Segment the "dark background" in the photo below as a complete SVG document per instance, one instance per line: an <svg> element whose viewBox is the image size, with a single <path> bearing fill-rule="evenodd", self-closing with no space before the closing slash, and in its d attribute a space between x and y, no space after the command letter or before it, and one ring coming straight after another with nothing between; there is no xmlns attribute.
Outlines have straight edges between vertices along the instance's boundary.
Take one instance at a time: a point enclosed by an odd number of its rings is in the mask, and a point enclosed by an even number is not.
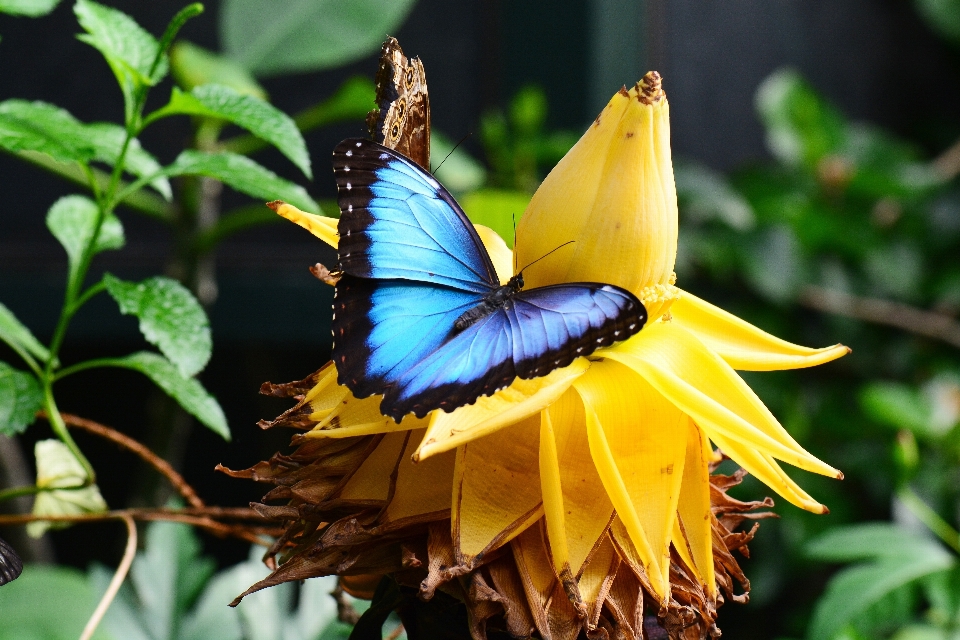
<svg viewBox="0 0 960 640"><path fill-rule="evenodd" d="M933 155L958 136L956 114L960 112L960 59L933 35L908 3L898 0L676 0L658 3L623 0L530 1L526 2L421 0L397 35L407 54L421 56L428 74L434 127L455 141L476 131L483 110L504 105L519 87L532 82L545 87L550 105L549 127L582 130L619 86L635 82L648 68L661 71L670 101L674 155L724 171L766 159L762 129L754 114L753 94L762 79L785 64L794 67L850 117L874 122L921 143ZM260 496L259 487L214 474L216 463L243 469L284 446L287 434L264 433L255 426L257 419L274 417L289 404L256 395L261 381L283 382L304 377L327 361L330 291L310 277L306 266L332 257L320 242L294 225L279 224L244 232L221 244L216 255L219 296L210 308L214 345L213 359L200 378L224 407L235 438L227 444L203 428L192 428L185 447L174 457L209 504L238 505ZM97 51L72 37L79 30L68 1L38 21L0 16L0 98L38 99L61 105L83 121L121 120L122 102L115 80ZM7 155L0 155L0 299L44 341L49 339L62 300L66 257L43 224L46 211L56 199L77 189ZM107 371L67 380L57 387L60 407L143 439L163 406L146 380L124 371ZM96 355L124 354L143 346L134 318L118 316L112 301L102 295L75 319L61 357L65 364ZM105 269L130 280L164 272L171 244L167 227L134 212L120 211L128 237L127 249L99 256L92 278ZM376 54L335 71L263 79L274 105L293 114L329 95L349 75L375 73ZM113 506L127 504L143 482L134 459L80 433L76 438L99 472L104 497ZM83 526L53 537L55 559L83 567L91 559L115 563L122 540L119 526ZM307 136L316 178L307 188L316 199L335 195L327 155L340 138L366 133L363 123L327 128ZM146 132L141 142L163 162L169 162L187 142L191 133L186 120L167 119ZM184 3L180 0L110 1L156 35ZM217 50L216 2L206 2L208 12L186 24L181 37ZM246 557L246 544L208 541L208 550L226 564ZM302 182L292 165L275 152L263 152L256 158L285 177ZM51 435L42 423L32 428L22 442L28 459L34 441ZM734 619L744 607L727 606L722 621L735 638ZM464 144L475 157L483 157L475 135ZM166 85L152 94L152 108L166 100ZM223 208L248 201L227 192ZM1 347L0 359L14 361Z"/></svg>

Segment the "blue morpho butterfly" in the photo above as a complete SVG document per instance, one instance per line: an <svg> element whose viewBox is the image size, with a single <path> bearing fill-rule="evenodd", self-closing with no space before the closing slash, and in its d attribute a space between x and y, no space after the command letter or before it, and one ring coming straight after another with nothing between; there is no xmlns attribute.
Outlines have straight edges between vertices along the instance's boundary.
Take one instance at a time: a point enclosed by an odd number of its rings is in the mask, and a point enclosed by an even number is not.
<svg viewBox="0 0 960 640"><path fill-rule="evenodd" d="M333 359L338 369L338 380L360 398L383 393L381 412L397 421L412 411L418 418L439 407L448 412L509 385L517 377L528 379L542 376L604 346L638 333L647 319L644 306L631 292L602 282L558 284L523 291L522 272L501 286L490 258L474 228L458 204L436 179L404 156L369 140L347 139L334 148L333 161L341 217L338 225L340 278L336 285L333 324Z"/></svg>

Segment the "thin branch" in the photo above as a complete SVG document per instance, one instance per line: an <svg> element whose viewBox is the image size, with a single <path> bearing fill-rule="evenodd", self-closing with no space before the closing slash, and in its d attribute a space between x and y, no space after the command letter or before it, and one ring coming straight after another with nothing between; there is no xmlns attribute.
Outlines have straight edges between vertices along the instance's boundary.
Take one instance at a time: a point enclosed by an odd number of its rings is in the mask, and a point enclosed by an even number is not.
<svg viewBox="0 0 960 640"><path fill-rule="evenodd" d="M880 299L861 297L842 292L809 285L802 290L799 300L805 306L822 311L901 329L911 333L943 341L960 349L960 323L950 316L920 309L904 304Z"/></svg>
<svg viewBox="0 0 960 640"><path fill-rule="evenodd" d="M144 445L124 434L99 423L70 414L60 412L62 419L68 426L79 428L109 440L130 451L138 456L165 477L177 491L192 507L203 508L205 505L192 487L167 461L161 458ZM41 410L37 415L42 418L47 419L47 413Z"/></svg>
<svg viewBox="0 0 960 640"><path fill-rule="evenodd" d="M140 521L168 521L179 522L202 528L213 534L223 537L230 536L268 547L270 543L259 536L279 537L282 532L281 528L270 526L259 526L239 523L235 524L220 522L214 518L230 520L251 520L263 522L263 517L252 509L246 508L205 507L175 509L169 508L148 508L126 509L95 513L72 515L45 515L23 514L0 515L0 526L9 525L19 525L37 521L77 523L100 522L127 516Z"/></svg>
<svg viewBox="0 0 960 640"><path fill-rule="evenodd" d="M401 623L389 634L383 640L397 640L404 630L403 624Z"/></svg>
<svg viewBox="0 0 960 640"><path fill-rule="evenodd" d="M338 579L335 589L330 594L336 602L339 621L351 625L356 625L360 618L360 614L356 610L347 598L344 589Z"/></svg>
<svg viewBox="0 0 960 640"><path fill-rule="evenodd" d="M105 593L93 614L87 623L81 635L79 640L90 640L113 600L116 596L129 571L136 553L137 545L137 531L135 523L131 516L121 516L127 527L128 535L126 547L121 561Z"/></svg>

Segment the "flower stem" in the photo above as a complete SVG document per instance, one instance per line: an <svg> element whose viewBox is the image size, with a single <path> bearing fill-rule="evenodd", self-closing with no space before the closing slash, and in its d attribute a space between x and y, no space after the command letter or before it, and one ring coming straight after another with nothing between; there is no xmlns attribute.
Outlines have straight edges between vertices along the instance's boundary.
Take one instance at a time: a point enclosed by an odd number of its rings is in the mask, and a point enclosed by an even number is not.
<svg viewBox="0 0 960 640"><path fill-rule="evenodd" d="M960 533L942 518L917 495L910 487L905 485L898 490L897 496L900 500L922 523L955 552L960 553Z"/></svg>

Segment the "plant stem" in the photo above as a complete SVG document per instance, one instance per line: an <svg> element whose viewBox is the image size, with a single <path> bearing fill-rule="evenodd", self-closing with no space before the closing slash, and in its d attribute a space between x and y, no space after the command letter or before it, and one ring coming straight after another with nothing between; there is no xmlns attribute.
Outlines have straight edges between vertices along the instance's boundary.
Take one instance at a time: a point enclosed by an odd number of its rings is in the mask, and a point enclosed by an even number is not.
<svg viewBox="0 0 960 640"><path fill-rule="evenodd" d="M34 495L45 490L35 485L24 485L26 486L14 487L0 491L0 502L1 502L23 496Z"/></svg>
<svg viewBox="0 0 960 640"><path fill-rule="evenodd" d="M44 407L50 418L50 425L56 435L71 452L84 469L87 476L87 486L96 483L96 474L92 466L77 445L68 431L55 402L52 390L52 380L47 376L43 381Z"/></svg>
<svg viewBox="0 0 960 640"><path fill-rule="evenodd" d="M908 486L904 485L897 491L897 496L906 507L926 526L939 538L952 549L960 554L960 533L942 518L930 507Z"/></svg>
<svg viewBox="0 0 960 640"><path fill-rule="evenodd" d="M106 591L90 619L88 621L81 635L79 640L88 640L92 637L104 615L117 594L131 566L137 550L137 529L134 520L127 514L119 516L127 526L128 538L123 557Z"/></svg>

